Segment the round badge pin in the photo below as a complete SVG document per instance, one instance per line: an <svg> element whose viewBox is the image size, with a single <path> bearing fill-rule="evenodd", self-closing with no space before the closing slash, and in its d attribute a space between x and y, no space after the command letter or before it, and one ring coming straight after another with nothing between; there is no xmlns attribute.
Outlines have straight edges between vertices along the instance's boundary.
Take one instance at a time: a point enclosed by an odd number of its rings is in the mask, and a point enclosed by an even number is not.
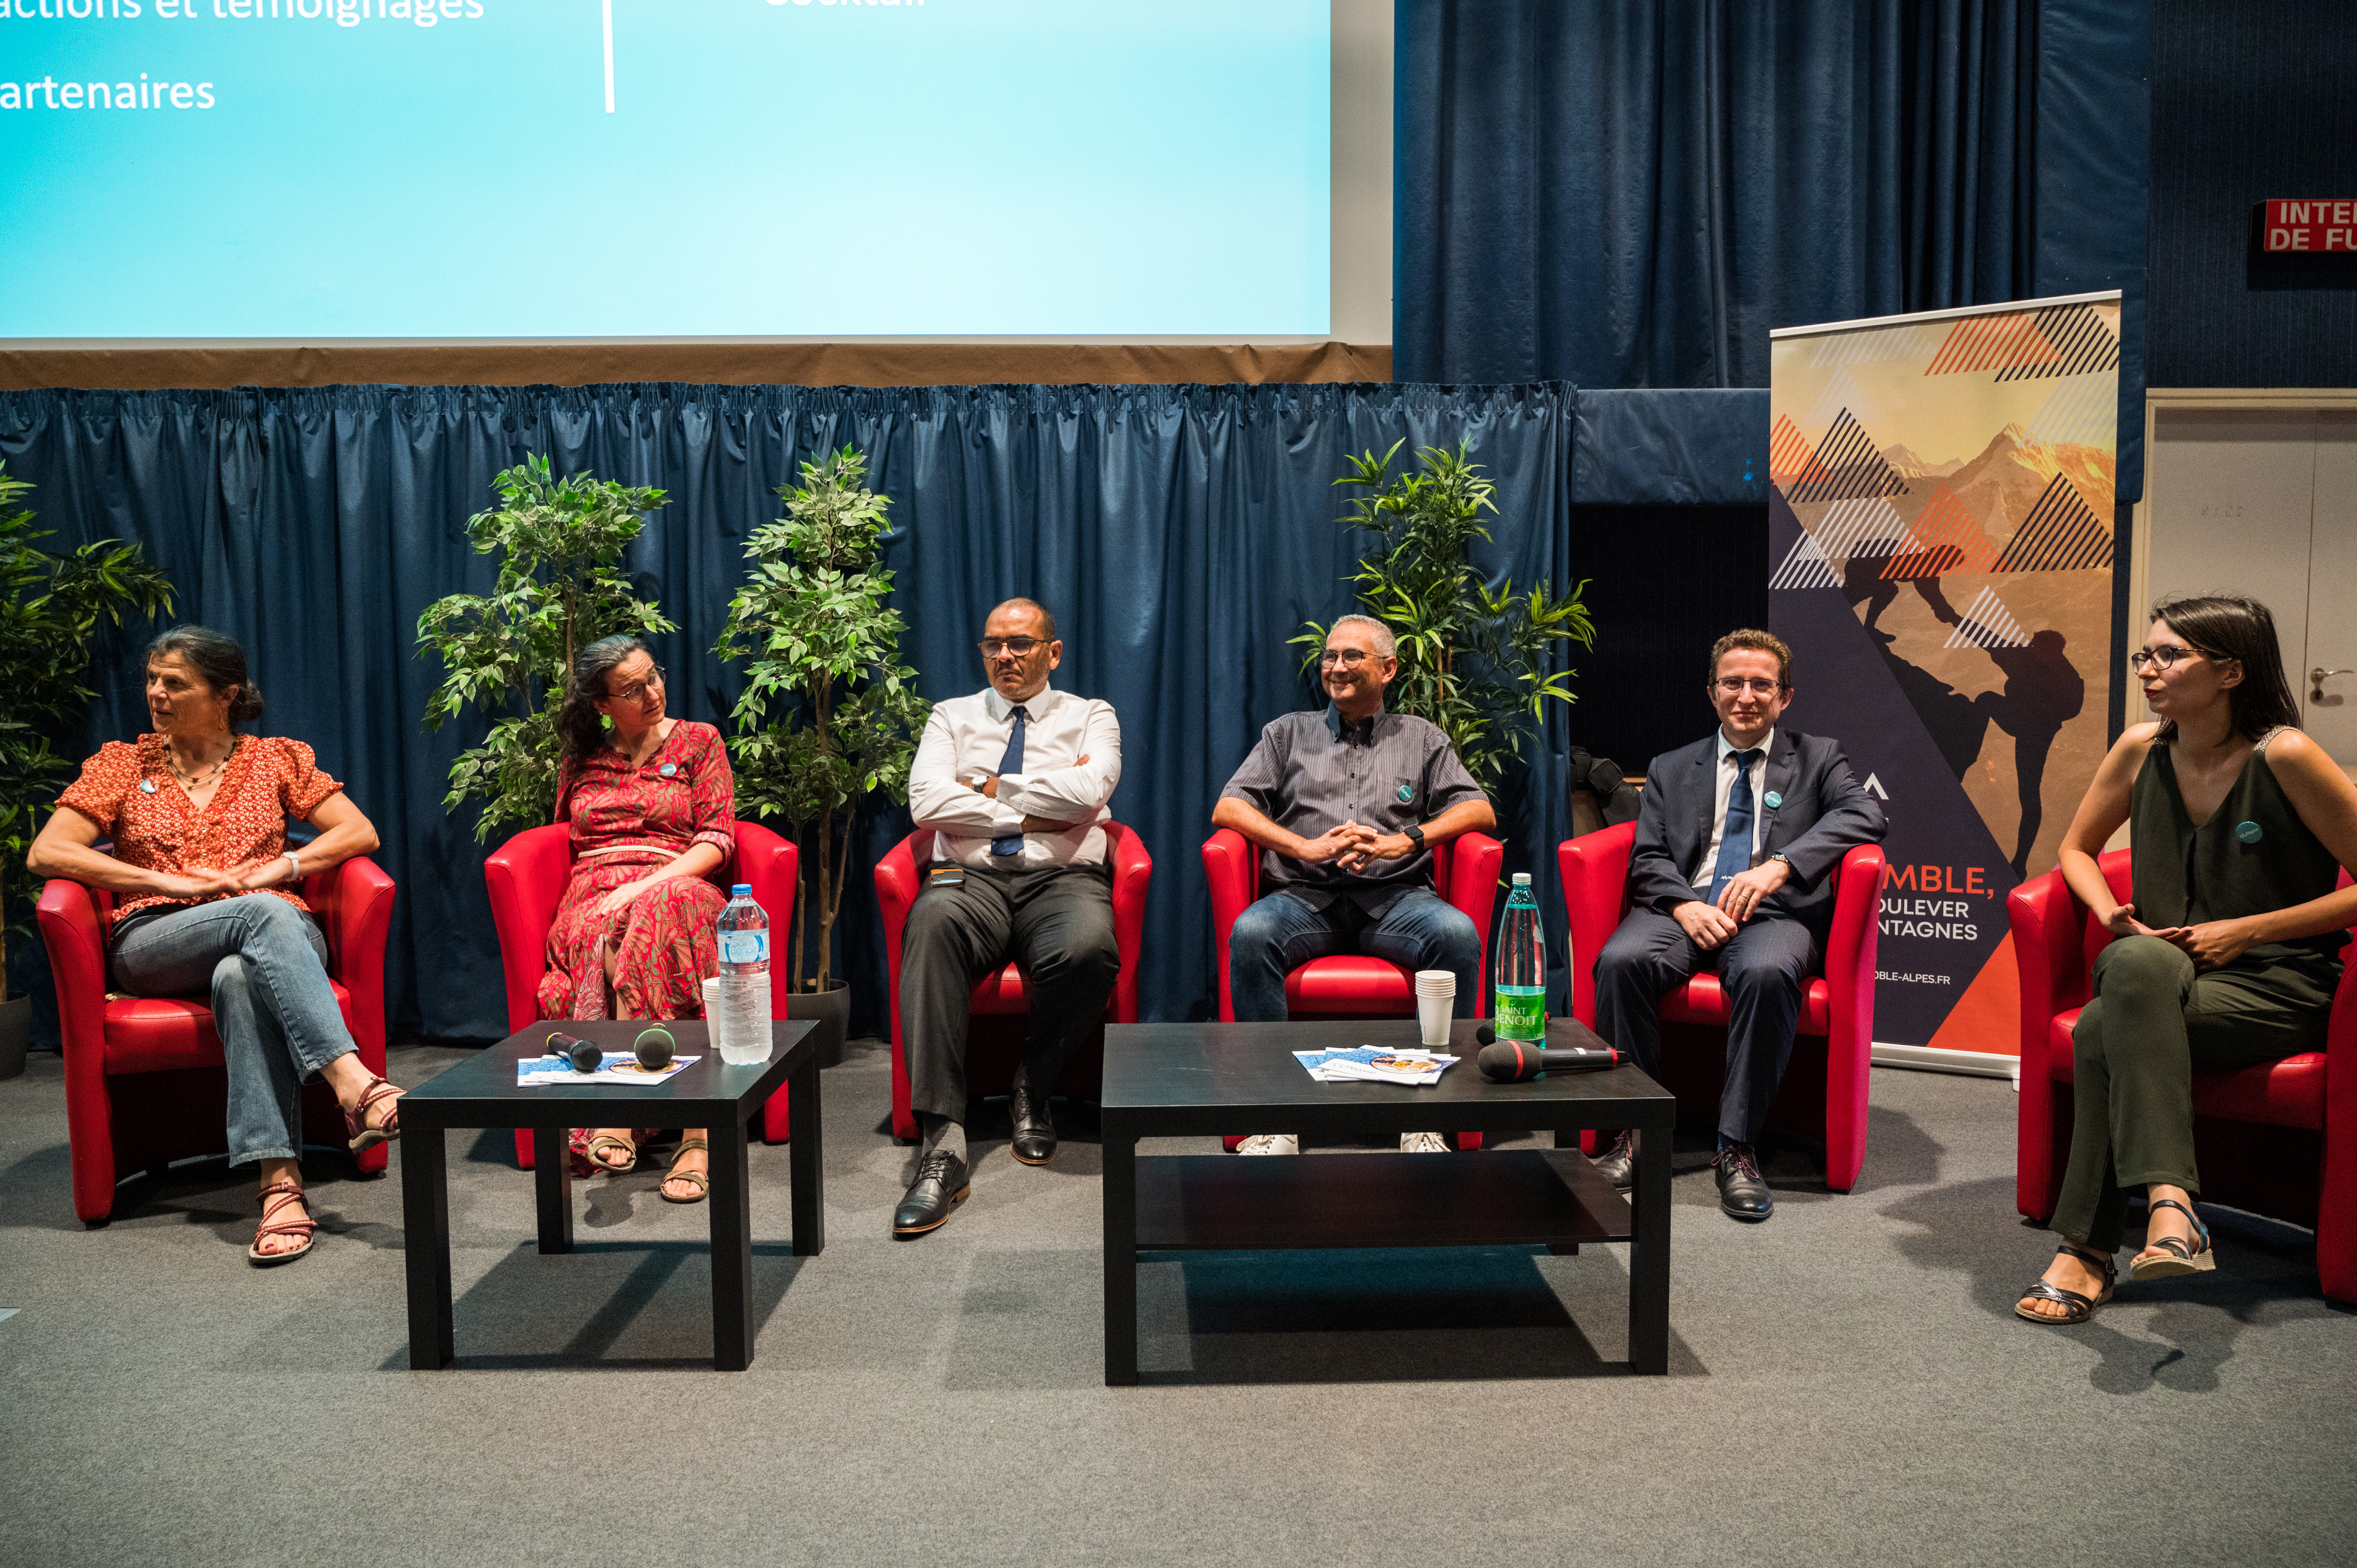
<svg viewBox="0 0 2357 1568"><path fill-rule="evenodd" d="M142 779L139 787L142 793L152 795L156 793L157 787L156 781L152 779Z"/></svg>
<svg viewBox="0 0 2357 1568"><path fill-rule="evenodd" d="M664 763L659 769L661 776L668 779L675 776L678 770L677 765L673 763Z"/></svg>
<svg viewBox="0 0 2357 1568"><path fill-rule="evenodd" d="M1769 791L1765 797L1765 803L1771 809L1780 807L1781 802L1781 793L1776 791Z"/></svg>
<svg viewBox="0 0 2357 1568"><path fill-rule="evenodd" d="M2264 836L2264 830L2256 822L2248 820L2236 823L2234 830L2235 837L2245 844L2259 843Z"/></svg>
<svg viewBox="0 0 2357 1568"><path fill-rule="evenodd" d="M1399 786L1395 791L1395 797L1403 804L1411 802L1414 797L1414 791L1411 786L1404 784Z"/></svg>

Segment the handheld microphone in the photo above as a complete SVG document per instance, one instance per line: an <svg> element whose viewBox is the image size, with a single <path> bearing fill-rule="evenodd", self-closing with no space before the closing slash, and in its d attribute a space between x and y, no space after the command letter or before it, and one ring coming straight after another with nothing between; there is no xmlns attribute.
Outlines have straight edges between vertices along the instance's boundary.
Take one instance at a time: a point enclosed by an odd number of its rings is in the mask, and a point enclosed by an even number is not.
<svg viewBox="0 0 2357 1568"><path fill-rule="evenodd" d="M545 1046L548 1053L566 1059L574 1070L586 1073L597 1071L602 1063L602 1050L596 1043L559 1032L553 1032L546 1037Z"/></svg>
<svg viewBox="0 0 2357 1568"><path fill-rule="evenodd" d="M1620 1053L1609 1046L1600 1049L1573 1048L1543 1048L1526 1042L1505 1040L1483 1046L1477 1061L1483 1079L1495 1082L1525 1081L1541 1074L1596 1070L1619 1066L1623 1059Z"/></svg>
<svg viewBox="0 0 2357 1568"><path fill-rule="evenodd" d="M676 1042L670 1031L659 1026L642 1031L634 1043L634 1050L638 1063L643 1069L651 1071L662 1069L672 1061Z"/></svg>

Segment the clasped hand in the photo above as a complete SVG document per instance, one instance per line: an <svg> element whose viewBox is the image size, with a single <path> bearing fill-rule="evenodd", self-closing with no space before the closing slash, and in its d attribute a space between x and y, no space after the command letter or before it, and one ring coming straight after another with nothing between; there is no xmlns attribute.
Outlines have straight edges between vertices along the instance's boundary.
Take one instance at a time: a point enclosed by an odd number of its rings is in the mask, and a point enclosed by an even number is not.
<svg viewBox="0 0 2357 1568"><path fill-rule="evenodd" d="M2257 932L2243 920L2211 921L2190 926L2154 929L2135 918L2135 907L2132 903L2117 906L2104 923L2116 936L2153 936L2178 947L2194 960L2198 970L2211 970L2228 964L2257 942Z"/></svg>
<svg viewBox="0 0 2357 1568"><path fill-rule="evenodd" d="M1697 947L1706 951L1719 949L1735 935L1741 924L1756 914L1766 899L1772 896L1788 881L1791 868L1785 861L1771 859L1731 877L1715 902L1695 899L1676 906L1672 914Z"/></svg>
<svg viewBox="0 0 2357 1568"><path fill-rule="evenodd" d="M289 881L293 867L283 855L224 870L204 867L196 868L188 874L161 875L157 880L157 891L174 898L208 899L261 890Z"/></svg>
<svg viewBox="0 0 2357 1568"><path fill-rule="evenodd" d="M1332 863L1347 873L1356 873L1375 861L1401 858L1414 851L1414 842L1405 834L1383 834L1373 828L1351 820L1316 839L1303 841L1295 857L1309 864Z"/></svg>

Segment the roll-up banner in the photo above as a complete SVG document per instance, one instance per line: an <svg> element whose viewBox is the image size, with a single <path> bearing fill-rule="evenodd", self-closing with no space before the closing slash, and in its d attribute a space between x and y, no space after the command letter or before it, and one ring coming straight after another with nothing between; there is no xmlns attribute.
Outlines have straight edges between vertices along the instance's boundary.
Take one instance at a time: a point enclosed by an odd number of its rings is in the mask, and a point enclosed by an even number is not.
<svg viewBox="0 0 2357 1568"><path fill-rule="evenodd" d="M2112 292L1774 331L1771 335L1770 628L1795 650L1793 726L1839 737L1858 777L1889 815L1873 1035L1881 1056L1931 1061L1950 1051L2008 1057L2018 1053L2018 984L2003 901L2013 886L2054 866L2058 843L2105 749L2111 637L2120 295Z"/></svg>

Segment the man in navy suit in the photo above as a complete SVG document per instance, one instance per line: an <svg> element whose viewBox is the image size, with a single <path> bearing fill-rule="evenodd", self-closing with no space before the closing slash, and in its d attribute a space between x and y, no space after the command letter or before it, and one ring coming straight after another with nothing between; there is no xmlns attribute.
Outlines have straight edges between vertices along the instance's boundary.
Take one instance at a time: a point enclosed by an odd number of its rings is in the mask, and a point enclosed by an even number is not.
<svg viewBox="0 0 2357 1568"><path fill-rule="evenodd" d="M1820 963L1835 897L1834 871L1850 847L1881 840L1887 822L1851 772L1837 742L1777 727L1792 696L1790 648L1770 633L1744 628L1722 637L1712 649L1708 696L1721 721L1716 736L1655 758L1644 787L1630 869L1631 909L1597 959L1597 1030L1652 1076L1660 1075L1659 998L1703 969L1716 969L1729 1003L1727 1055L1715 1166L1722 1209L1738 1219L1762 1221L1772 1214L1773 1198L1760 1175L1753 1148L1789 1060L1805 979ZM1624 1130L1598 1166L1618 1187L1631 1186L1634 1135Z"/></svg>

